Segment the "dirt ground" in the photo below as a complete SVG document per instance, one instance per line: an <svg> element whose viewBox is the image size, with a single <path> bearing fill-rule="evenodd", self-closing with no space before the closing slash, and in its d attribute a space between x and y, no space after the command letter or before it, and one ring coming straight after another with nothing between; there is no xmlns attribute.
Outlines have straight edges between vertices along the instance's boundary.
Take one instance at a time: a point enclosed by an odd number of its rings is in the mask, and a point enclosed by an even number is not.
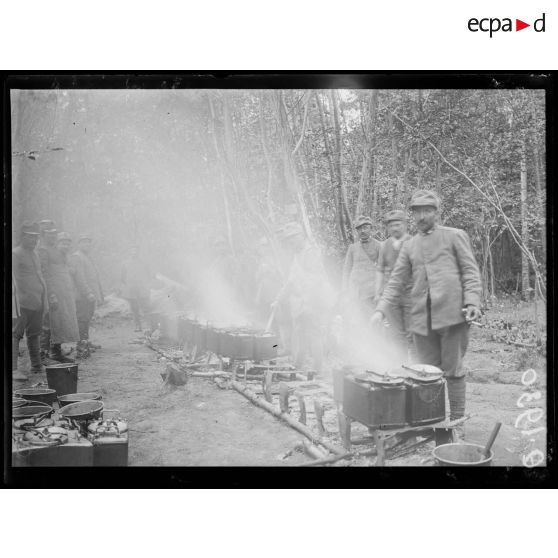
<svg viewBox="0 0 558 558"><path fill-rule="evenodd" d="M312 460L299 449L293 450L302 440L303 436L252 403L235 391L219 389L212 381L204 378L190 378L187 385L179 387L164 386L160 373L166 369L159 355L144 344L140 334L134 333L131 320L117 316L109 316L96 323L90 337L103 347L80 364L78 391L101 391L106 409L118 409L130 427L129 466L288 466L297 465ZM467 413L472 416L465 424L465 441L485 443L496 421L504 423L494 446L495 457L493 466L517 466L535 448L545 453L545 430L533 434L521 432L545 425L546 418L529 423L525 418L516 423L522 412L531 407L544 406L546 399L544 369L544 360L531 362L537 373L537 380L529 386L522 385L521 376L526 368L517 369L517 351L501 343L487 342L484 332L472 332L471 344L465 362L468 372L467 395ZM401 458L386 461L388 466L418 466L431 464L430 455L433 445L432 441L412 453ZM324 421L332 442L340 445L335 407L332 401L326 401ZM344 461L339 465L373 465L375 456L350 462ZM34 376L24 385L14 382L14 387L25 387L47 378ZM308 424L311 429L314 423L313 411L308 409ZM527 402L525 409L518 406L518 400L524 393L523 400ZM360 425L354 425L353 434L359 435ZM297 416L296 399L292 413ZM277 394L274 403L278 405Z"/></svg>

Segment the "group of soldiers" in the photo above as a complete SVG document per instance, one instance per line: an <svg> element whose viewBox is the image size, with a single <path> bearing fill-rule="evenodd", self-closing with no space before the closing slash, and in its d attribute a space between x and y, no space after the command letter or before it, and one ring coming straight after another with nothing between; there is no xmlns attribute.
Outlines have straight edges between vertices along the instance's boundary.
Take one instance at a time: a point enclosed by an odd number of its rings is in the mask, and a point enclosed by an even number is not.
<svg viewBox="0 0 558 558"><path fill-rule="evenodd" d="M462 363L468 344L470 323L481 317L480 305L481 287L480 274L467 233L463 230L439 225L440 199L435 192L427 190L414 191L409 207L418 233L413 236L408 234L406 212L402 209L391 210L384 217L389 238L381 242L372 237L373 222L367 217L359 217L355 224L358 239L347 251L343 268L341 297L335 297L332 293L318 248L306 238L302 227L290 223L283 232L283 241L294 253L288 274L270 306L277 312L288 302L289 319L279 319L279 329L291 331L281 333L285 343L290 335L294 365L302 364L307 350L311 350L314 370L320 373L323 362L324 329L337 302L341 301L342 311L356 318L357 323L372 332L388 325L392 339L407 361L439 367L446 377L451 420L463 417L465 410L465 377Z"/></svg>
<svg viewBox="0 0 558 558"><path fill-rule="evenodd" d="M340 297L332 286L320 250L297 222L287 222L279 231L275 239L261 239L256 248L257 265L239 266L239 259L230 253L226 240L219 238L214 242L214 257L209 274L236 284L236 296L251 305L259 322L275 329L286 352L290 352L295 366L302 369L310 355L312 369L319 374L323 368L327 330L335 314L342 313L349 319L343 320L346 338L357 328L368 333L388 325L391 339L406 361L433 365L442 369L447 380L451 419L463 416L465 407L465 382L462 362L467 348L470 323L480 317L481 279L468 236L463 230L439 225L440 200L435 192L419 189L413 193L409 208L417 230L414 236L407 234L407 215L403 209L392 209L384 217L388 238L381 242L372 237L373 223L368 217L359 217L355 223L358 239L348 248L343 267ZM15 321L13 331L14 379L26 379L17 364L20 339L26 334L32 372L41 372L46 356L58 362L72 361L62 350L62 343L77 342L77 357L85 357L96 346L89 341L89 325L96 306L104 300L99 274L91 255L92 238L86 234L79 237L76 251L70 255L72 240L67 233L57 231L52 221L46 220L38 224L24 223L20 243L12 252ZM121 295L129 300L137 329L141 330L140 312L149 310L149 285L151 274L135 248L123 265ZM251 270L248 277L239 273L239 267ZM368 343L378 343L371 334Z"/></svg>
<svg viewBox="0 0 558 558"><path fill-rule="evenodd" d="M48 218L37 223L25 222L21 227L19 243L12 251L12 316L13 320L12 339L12 359L13 379L25 381L28 377L18 366L20 342L25 334L32 373L44 372L44 365L52 361L60 363L75 362L63 350L62 343L76 343L76 357L87 358L91 352L101 347L89 341L89 327L97 304L103 304L104 296L97 268L91 256L92 238L85 233L78 238L77 250L71 254L72 239L68 233L57 230L54 222Z"/></svg>

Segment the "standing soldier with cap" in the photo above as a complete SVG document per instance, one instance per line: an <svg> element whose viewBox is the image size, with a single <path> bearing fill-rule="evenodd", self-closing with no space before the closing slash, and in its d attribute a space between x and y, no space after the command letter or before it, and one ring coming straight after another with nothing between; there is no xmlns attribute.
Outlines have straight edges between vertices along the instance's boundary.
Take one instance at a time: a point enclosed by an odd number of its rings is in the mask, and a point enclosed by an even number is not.
<svg viewBox="0 0 558 558"><path fill-rule="evenodd" d="M76 314L76 307L74 297L74 286L67 259L71 244L71 237L66 233L62 232L57 235L57 242L55 246L48 245L42 248L40 254L42 269L47 289L49 304L50 337L51 349L50 358L61 363L75 362L74 360L63 355L61 343L79 342L78 324Z"/></svg>
<svg viewBox="0 0 558 558"><path fill-rule="evenodd" d="M407 231L406 217L403 210L397 209L386 213L385 220L389 236L381 245L378 261L376 280L376 300L379 300L385 286L388 282L403 243L411 238ZM408 285L397 303L388 307L386 318L392 329L394 339L401 348L402 352L406 354L408 349L414 354L412 336L409 329L411 301L410 296L410 285Z"/></svg>
<svg viewBox="0 0 558 558"><path fill-rule="evenodd" d="M359 240L349 246L344 262L342 278L342 292L347 296L349 306L352 310L356 309L358 316L369 317L374 308L374 300L376 293L375 285L376 277L376 266L380 249L380 243L372 237L372 222L370 218L361 215L355 222L355 227Z"/></svg>
<svg viewBox="0 0 558 558"><path fill-rule="evenodd" d="M39 225L27 222L22 225L20 243L12 251L12 275L16 306L16 320L12 333L12 357L13 379L18 380L27 380L27 376L18 370L18 357L20 341L25 333L30 359L32 372L39 373L44 371L41 361L39 338L41 331L43 315L47 307L46 286L41 271L39 258L35 250L39 240Z"/></svg>
<svg viewBox="0 0 558 558"><path fill-rule="evenodd" d="M78 249L70 258L70 269L73 277L76 290L76 310L80 341L77 348L78 356L83 357L88 357L90 350L102 348L94 344L89 341L89 325L94 313L96 304L101 304L105 301L97 269L90 255L92 244L92 237L88 235L80 235L78 242Z"/></svg>
<svg viewBox="0 0 558 558"><path fill-rule="evenodd" d="M54 221L50 219L39 220L40 236L37 250L41 263L41 269L44 278L45 272L44 262L46 258L45 253L49 247L54 249L56 245L58 232ZM43 364L47 363L46 359L48 358L50 349L50 320L48 308L44 315L41 334L40 338L41 356Z"/></svg>
<svg viewBox="0 0 558 558"><path fill-rule="evenodd" d="M423 363L441 367L447 380L451 420L464 416L466 386L462 363L468 344L470 322L481 317L480 306L481 282L478 268L467 233L462 230L438 225L440 201L433 191L419 190L413 193L410 206L419 233L403 244L389 281L384 290L371 321L373 325L379 325L385 316L389 314L389 308L397 305L407 285L411 283L411 320L410 327L418 357Z"/></svg>

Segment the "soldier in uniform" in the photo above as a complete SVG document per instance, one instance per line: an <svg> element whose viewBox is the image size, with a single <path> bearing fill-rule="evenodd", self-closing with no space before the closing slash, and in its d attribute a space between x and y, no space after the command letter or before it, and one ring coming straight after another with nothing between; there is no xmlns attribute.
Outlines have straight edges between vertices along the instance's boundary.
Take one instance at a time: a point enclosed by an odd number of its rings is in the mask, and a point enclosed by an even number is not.
<svg viewBox="0 0 558 558"><path fill-rule="evenodd" d="M323 342L328 315L333 305L334 296L325 271L319 249L308 242L301 226L296 223L292 223L284 228L283 238L292 248L295 253L286 282L272 304L272 308L277 308L282 302L289 301L292 320L292 338L291 342L294 364L301 369L304 365L308 348L312 353L313 369L317 374L322 372L324 351Z"/></svg>
<svg viewBox="0 0 558 558"><path fill-rule="evenodd" d="M342 291L345 295L350 314L356 315L359 319L363 317L369 318L374 308L376 272L376 268L380 247L380 243L372 237L372 222L370 218L361 215L355 222L355 228L359 239L349 246L343 266L342 283Z"/></svg>
<svg viewBox="0 0 558 558"><path fill-rule="evenodd" d="M397 209L388 212L384 218L389 236L381 245L378 260L376 283L376 300L380 299L384 287L388 282L403 243L411 238L407 231L406 216L403 210ZM386 318L390 326L390 330L395 341L401 349L402 353L406 354L409 349L414 356L412 335L409 329L410 323L410 286L407 286L398 302L388 307Z"/></svg>
<svg viewBox="0 0 558 558"><path fill-rule="evenodd" d="M480 275L467 232L457 229L438 225L440 200L433 191L419 190L413 193L410 205L418 233L402 245L397 261L371 320L373 325L378 326L389 312L389 308L397 305L407 285L411 284L411 311L410 328L420 362L440 367L446 376L451 420L464 416L466 386L462 362L468 345L470 321L477 319L481 316L480 307L481 282Z"/></svg>
<svg viewBox="0 0 558 558"><path fill-rule="evenodd" d="M44 371L41 361L40 350L40 337L44 312L47 307L47 290L42 274L39 258L35 250L39 240L39 224L26 222L22 225L20 243L12 251L12 281L15 294L14 298L16 305L16 319L12 334L12 358L13 380L26 380L27 376L18 369L18 357L20 341L25 333L30 360L32 372L39 373Z"/></svg>
<svg viewBox="0 0 558 558"><path fill-rule="evenodd" d="M104 297L97 268L90 255L92 244L92 237L84 234L79 237L78 244L78 249L70 258L70 267L74 281L76 297L76 310L80 340L77 349L78 356L87 357L91 350L100 349L99 345L91 343L89 339L89 325L94 313L96 304L104 304Z"/></svg>
<svg viewBox="0 0 558 558"><path fill-rule="evenodd" d="M45 271L43 263L45 258L44 253L48 248L55 248L56 245L58 232L54 221L47 219L39 221L40 237L37 250L41 263L41 269L44 277ZM48 364L47 360L49 355L51 339L50 338L50 320L48 308L44 315L42 329L40 338L41 356L43 364Z"/></svg>
<svg viewBox="0 0 558 558"><path fill-rule="evenodd" d="M40 254L41 266L47 289L49 304L50 341L50 358L61 363L75 362L62 353L62 343L79 342L78 324L76 314L74 286L68 263L68 254L71 247L71 237L63 231L57 235L57 243L53 246L49 243L41 249Z"/></svg>

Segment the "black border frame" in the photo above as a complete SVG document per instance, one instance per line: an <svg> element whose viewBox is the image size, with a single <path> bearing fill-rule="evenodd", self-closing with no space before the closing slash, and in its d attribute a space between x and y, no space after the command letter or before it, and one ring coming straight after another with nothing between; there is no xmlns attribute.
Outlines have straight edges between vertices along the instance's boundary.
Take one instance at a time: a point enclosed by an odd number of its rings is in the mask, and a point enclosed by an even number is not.
<svg viewBox="0 0 558 558"><path fill-rule="evenodd" d="M60 71L18 71L2 73L3 199L3 309L2 332L4 341L2 386L4 409L2 420L2 449L3 483L9 487L63 488L78 487L93 488L108 487L213 488L300 487L386 488L443 487L469 488L473 487L532 488L550 487L557 478L556 449L556 386L553 374L554 356L554 272L552 264L556 247L553 241L552 187L556 180L556 164L552 155L557 153L556 136L556 101L557 73L549 71L401 71L369 72L284 72L210 71L189 72L171 71L112 71L108 72ZM12 386L8 367L11 361L11 343L5 341L11 331L11 293L7 278L12 265L7 256L11 250L11 144L10 89L58 89L163 89L174 88L225 89L324 88L433 89L504 89L526 88L544 89L546 101L547 237L548 264L547 275L547 325L547 467L530 469L519 467L463 468L412 467L361 468L187 467L66 468L15 468L11 466L11 418L10 414Z"/></svg>

